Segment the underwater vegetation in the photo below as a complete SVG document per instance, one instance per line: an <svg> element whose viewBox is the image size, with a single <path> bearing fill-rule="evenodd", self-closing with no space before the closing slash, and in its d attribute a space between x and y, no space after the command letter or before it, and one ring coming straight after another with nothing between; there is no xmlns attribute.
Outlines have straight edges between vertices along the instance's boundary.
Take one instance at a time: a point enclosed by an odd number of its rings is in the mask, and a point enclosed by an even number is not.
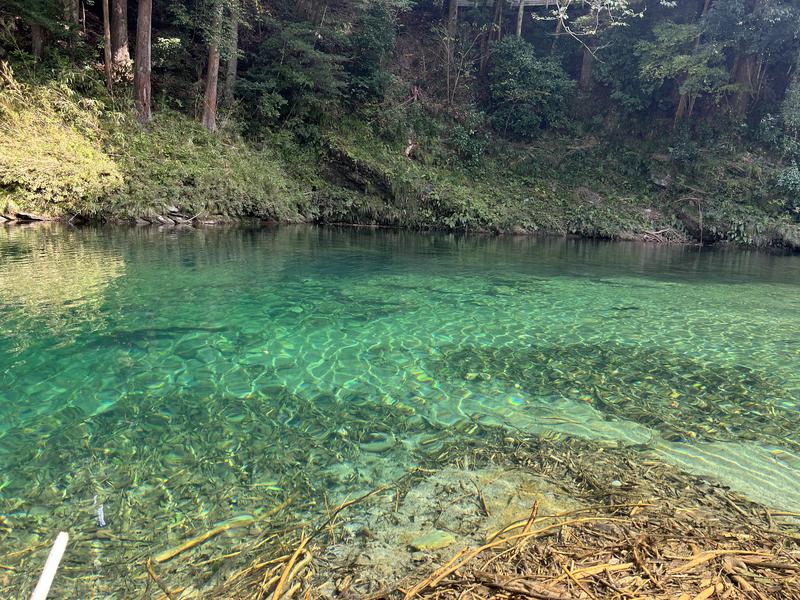
<svg viewBox="0 0 800 600"><path fill-rule="evenodd" d="M633 345L610 341L602 344L577 343L564 346L496 347L477 346L444 348L430 367L441 377L458 377L468 380L496 378L518 387L534 397L567 397L588 403L611 418L633 420L659 430L666 439L677 441L694 439L723 440L744 439L798 444L791 439L800 426L800 411L790 405L798 400L789 397L779 381L760 371L740 365L732 366L717 364L660 347Z"/></svg>

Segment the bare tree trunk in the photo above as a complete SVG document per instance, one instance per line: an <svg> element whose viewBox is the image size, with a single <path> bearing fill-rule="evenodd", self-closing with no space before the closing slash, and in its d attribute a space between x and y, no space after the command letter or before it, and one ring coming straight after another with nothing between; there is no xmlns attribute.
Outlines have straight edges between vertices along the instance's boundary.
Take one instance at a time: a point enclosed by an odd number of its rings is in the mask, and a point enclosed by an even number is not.
<svg viewBox="0 0 800 600"><path fill-rule="evenodd" d="M482 32L479 44L479 70L481 74L485 74L486 70L488 58L488 51L489 39L491 34L491 30L487 30Z"/></svg>
<svg viewBox="0 0 800 600"><path fill-rule="evenodd" d="M447 33L449 38L454 39L456 34L457 28L458 4L458 0L450 0L448 7L447 28Z"/></svg>
<svg viewBox="0 0 800 600"><path fill-rule="evenodd" d="M499 41L502 37L502 18L505 0L495 0L494 9L491 25L482 38L480 44L480 72L485 73L488 62L489 48L489 44L496 34Z"/></svg>
<svg viewBox="0 0 800 600"><path fill-rule="evenodd" d="M218 0L214 7L214 12L211 38L209 42L208 55L208 60L205 91L204 98L204 108L202 118L202 123L211 133L217 130L216 116L217 108L217 95L220 54L219 47L221 30L222 10L222 3Z"/></svg>
<svg viewBox="0 0 800 600"><path fill-rule="evenodd" d="M80 23L80 0L65 0L64 5L64 15L65 19L71 26L73 25L77 27Z"/></svg>
<svg viewBox="0 0 800 600"><path fill-rule="evenodd" d="M584 45L583 51L580 75L579 78L579 89L584 92L588 92L591 88L593 64L594 57L590 48Z"/></svg>
<svg viewBox="0 0 800 600"><path fill-rule="evenodd" d="M238 44L239 14L239 6L235 2L231 10L229 28L230 50L226 65L226 73L224 94L225 102L229 105L233 103L238 67Z"/></svg>
<svg viewBox="0 0 800 600"><path fill-rule="evenodd" d="M80 0L64 0L64 20L66 24L67 38L67 46L71 51L76 48L78 39L80 34Z"/></svg>
<svg viewBox="0 0 800 600"><path fill-rule="evenodd" d="M41 60L43 52L44 31L41 25L33 23L30 26L31 30L32 48L32 52L36 60Z"/></svg>
<svg viewBox="0 0 800 600"><path fill-rule="evenodd" d="M111 34L109 7L109 0L102 0L103 21L104 39L104 65L108 90L111 91L113 83L112 74L112 57Z"/></svg>
<svg viewBox="0 0 800 600"><path fill-rule="evenodd" d="M756 61L757 57L754 53L736 57L733 70L734 83L741 87L740 91L736 92L734 100L734 113L740 117L745 115L749 109L750 101L754 94L756 87Z"/></svg>
<svg viewBox="0 0 800 600"><path fill-rule="evenodd" d="M563 23L561 19L557 19L557 25L554 36L552 45L551 46L550 53L552 56L555 52L558 41L561 34L562 26L563 28Z"/></svg>
<svg viewBox="0 0 800 600"><path fill-rule="evenodd" d="M452 103L453 77L453 70L455 58L455 46L457 30L458 0L449 0L447 22L445 45L446 44L446 72L447 102L449 106Z"/></svg>
<svg viewBox="0 0 800 600"><path fill-rule="evenodd" d="M524 0L519 0L519 4L518 8L516 26L516 38L522 38L522 33L524 14Z"/></svg>
<svg viewBox="0 0 800 600"><path fill-rule="evenodd" d="M112 0L111 36L112 56L113 65L118 69L126 67L130 61L130 56L128 36L128 21L127 17L128 5L128 0Z"/></svg>
<svg viewBox="0 0 800 600"><path fill-rule="evenodd" d="M682 93L680 96L675 115L674 124L676 127L686 117L690 101L688 93Z"/></svg>
<svg viewBox="0 0 800 600"><path fill-rule="evenodd" d="M152 0L139 0L137 19L137 29L134 84L135 92L135 103L138 120L145 125L151 118L151 32L152 10Z"/></svg>
<svg viewBox="0 0 800 600"><path fill-rule="evenodd" d="M502 24L505 5L505 0L495 0L495 10L492 25L492 31L490 35L496 33L496 40L502 40Z"/></svg>

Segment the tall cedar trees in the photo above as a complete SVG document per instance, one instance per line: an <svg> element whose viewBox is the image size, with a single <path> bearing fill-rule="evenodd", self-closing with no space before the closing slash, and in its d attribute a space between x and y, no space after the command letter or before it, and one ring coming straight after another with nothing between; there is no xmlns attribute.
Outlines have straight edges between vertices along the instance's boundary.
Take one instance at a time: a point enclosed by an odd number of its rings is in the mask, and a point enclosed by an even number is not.
<svg viewBox="0 0 800 600"><path fill-rule="evenodd" d="M128 0L112 0L111 36L112 56L113 66L118 70L126 67L130 62L130 55L128 37L128 21L127 17L128 5Z"/></svg>
<svg viewBox="0 0 800 600"><path fill-rule="evenodd" d="M143 124L149 122L151 115L151 34L152 12L152 0L139 0L137 19L137 28L134 83L135 93L135 103L138 120Z"/></svg>
<svg viewBox="0 0 800 600"><path fill-rule="evenodd" d="M218 81L220 58L220 41L221 35L223 6L221 0L215 0L212 27L208 47L208 59L202 123L209 131L213 132L217 130L216 114L217 110Z"/></svg>

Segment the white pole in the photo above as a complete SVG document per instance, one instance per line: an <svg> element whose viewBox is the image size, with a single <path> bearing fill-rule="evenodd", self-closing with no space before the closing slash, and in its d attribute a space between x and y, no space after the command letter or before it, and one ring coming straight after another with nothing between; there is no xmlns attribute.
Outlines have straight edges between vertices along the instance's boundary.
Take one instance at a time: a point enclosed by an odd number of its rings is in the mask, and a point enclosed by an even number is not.
<svg viewBox="0 0 800 600"><path fill-rule="evenodd" d="M37 584L29 600L46 600L49 591L54 579L61 560L65 552L69 537L68 533L64 532L60 532L57 536L55 541L51 549L44 567Z"/></svg>

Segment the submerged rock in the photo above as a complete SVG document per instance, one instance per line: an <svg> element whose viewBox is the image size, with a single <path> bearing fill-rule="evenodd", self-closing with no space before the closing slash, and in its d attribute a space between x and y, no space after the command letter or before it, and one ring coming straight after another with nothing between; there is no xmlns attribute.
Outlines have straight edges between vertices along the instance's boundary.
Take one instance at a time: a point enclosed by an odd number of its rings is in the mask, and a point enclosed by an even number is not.
<svg viewBox="0 0 800 600"><path fill-rule="evenodd" d="M433 530L418 537L412 540L409 544L412 549L419 551L425 551L442 549L453 544L457 540L454 536L448 532L439 530Z"/></svg>

